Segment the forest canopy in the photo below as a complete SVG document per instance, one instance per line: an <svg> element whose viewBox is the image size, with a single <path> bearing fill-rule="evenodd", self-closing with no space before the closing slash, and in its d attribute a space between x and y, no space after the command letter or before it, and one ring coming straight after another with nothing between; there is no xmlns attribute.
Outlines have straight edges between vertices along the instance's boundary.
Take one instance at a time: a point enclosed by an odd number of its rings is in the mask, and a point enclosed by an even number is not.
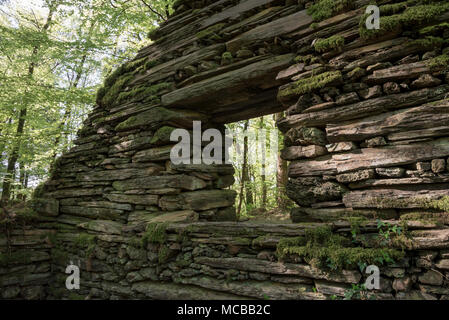
<svg viewBox="0 0 449 320"><path fill-rule="evenodd" d="M94 105L96 91L108 74L124 62L132 58L140 48L151 43L147 35L170 15L173 0L66 0L0 0L0 180L3 202L25 199L37 185L47 177L56 158L71 147L77 131Z"/></svg>

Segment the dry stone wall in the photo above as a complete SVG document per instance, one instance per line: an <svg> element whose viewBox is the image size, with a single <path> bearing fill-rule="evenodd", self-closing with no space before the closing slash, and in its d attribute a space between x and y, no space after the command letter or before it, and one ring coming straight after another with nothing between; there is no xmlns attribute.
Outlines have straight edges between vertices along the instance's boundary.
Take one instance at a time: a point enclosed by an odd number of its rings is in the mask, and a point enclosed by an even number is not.
<svg viewBox="0 0 449 320"><path fill-rule="evenodd" d="M448 242L447 225L449 173L448 66L449 7L446 1L378 1L381 11L381 30L365 30L364 26L366 0L311 1L247 0L194 1L186 0L177 2L174 15L150 36L154 43L142 49L135 58L111 73L98 93L96 105L79 132L74 148L57 160L50 179L36 191L32 206L39 214L27 231L6 235L0 244L5 265L0 274L2 298L161 298L241 298L310 299L342 297L353 284L362 284L364 280L358 268L367 263L382 264L382 288L375 293L377 298L443 299L447 297ZM287 194L298 205L292 212L293 225L271 225L228 222L235 220L235 193L227 188L234 182L232 165L176 164L170 163L171 132L179 127L192 131L193 121L201 121L202 129L215 128L223 132L227 123L282 111L288 112L277 124L285 134L283 158L290 161ZM75 293L65 290L65 267L73 261L82 268L82 288ZM20 251L21 244L41 258L21 261L16 268L10 252ZM19 282L32 267L36 277ZM41 240L20 240L41 233ZM376 225L372 219L390 220ZM331 229L323 229L322 222L327 222Z"/></svg>
<svg viewBox="0 0 449 320"><path fill-rule="evenodd" d="M380 287L376 290L354 290L353 285L360 289L369 275L360 271L357 263L336 269L320 266L306 258L294 254L298 239L312 235L322 234L323 230L332 230L333 235L350 236L351 223L341 221L330 224L256 224L245 222L208 222L155 224L146 232L147 223L142 223L123 229L120 234L107 230L85 233L75 230L53 234L47 230L37 230L14 231L10 237L14 252L26 253L26 257L8 256L8 261L2 260L0 286L3 299L68 299L73 300L96 299L205 299L342 299L346 297L370 299L447 299L449 295L448 277L449 273L449 249L447 244L449 236L448 230L434 230L434 226L421 224L409 225L408 233L414 244L393 262L375 262L380 268ZM368 223L359 229L358 240L364 243L366 250L374 249L373 242L378 236L375 223ZM80 290L66 290L66 269L71 263L80 267Z"/></svg>
<svg viewBox="0 0 449 320"><path fill-rule="evenodd" d="M0 236L0 299L25 299L29 300L44 299L48 296L47 289L52 278L52 268L50 251L52 246L48 239L56 231L48 229L32 227L28 225L11 229L5 229Z"/></svg>

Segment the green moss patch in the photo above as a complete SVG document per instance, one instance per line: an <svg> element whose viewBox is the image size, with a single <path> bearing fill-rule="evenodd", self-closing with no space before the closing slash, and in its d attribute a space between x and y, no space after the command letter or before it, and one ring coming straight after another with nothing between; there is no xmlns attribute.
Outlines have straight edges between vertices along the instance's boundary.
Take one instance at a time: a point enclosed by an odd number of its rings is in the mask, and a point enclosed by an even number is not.
<svg viewBox="0 0 449 320"><path fill-rule="evenodd" d="M344 37L337 35L330 37L326 39L321 39L315 42L314 47L317 52L325 52L333 50L341 50L345 43L345 41Z"/></svg>
<svg viewBox="0 0 449 320"><path fill-rule="evenodd" d="M404 252L395 249L387 248L375 248L349 247L351 242L346 238L332 233L330 226L326 226L307 230L304 237L289 238L281 239L278 244L277 249L277 256L281 259L287 256L295 256L303 259L308 263L319 268L335 270L348 269L356 268L361 265L367 265L371 264L382 265L396 262L404 257Z"/></svg>
<svg viewBox="0 0 449 320"><path fill-rule="evenodd" d="M449 3L445 2L421 4L414 6L409 6L417 3L414 1L407 1L406 5L407 7L402 13L395 13L402 10L403 5L397 4L395 8L391 6L383 9L384 5L380 7L381 12L380 21L380 29L374 29L370 30L366 29L366 21L367 15L363 15L360 21L360 27L359 31L362 38L369 39L378 37L389 32L398 31L421 26L431 23L437 17L448 11L449 11ZM391 15L385 15L389 13L394 13ZM382 15L382 9L385 12Z"/></svg>
<svg viewBox="0 0 449 320"><path fill-rule="evenodd" d="M137 60L126 63L117 68L110 76L105 79L103 87L98 90L96 100L98 105L108 105L114 102L118 94L125 88L128 83L134 76L138 72L145 68L145 62L148 58L142 58Z"/></svg>
<svg viewBox="0 0 449 320"><path fill-rule="evenodd" d="M163 244L166 240L167 235L166 233L167 223L149 223L147 226L146 230L142 237L141 241L141 245L145 247L148 243L156 243Z"/></svg>
<svg viewBox="0 0 449 320"><path fill-rule="evenodd" d="M319 58L314 56L314 55L309 54L304 56L300 55L296 57L295 57L294 61L297 63L301 63L301 62L307 65L308 65L320 62L319 61Z"/></svg>
<svg viewBox="0 0 449 320"><path fill-rule="evenodd" d="M308 8L307 13L316 21L321 21L329 18L338 14L342 13L347 10L354 8L355 0L318 0L313 5Z"/></svg>
<svg viewBox="0 0 449 320"><path fill-rule="evenodd" d="M149 101L158 102L159 100L159 96L158 98L157 93L163 90L167 89L171 87L171 83L160 83L148 87L146 86L133 88L132 90L128 91L119 92L116 102L121 103L125 101L136 101L151 102Z"/></svg>
<svg viewBox="0 0 449 320"><path fill-rule="evenodd" d="M447 69L449 65L449 55L442 55L435 58L426 61L426 63L429 67L431 70L436 71L443 69ZM441 202L436 202L438 205L438 203L442 204L446 204L445 210L449 212L449 200L448 202L449 197L444 197Z"/></svg>
<svg viewBox="0 0 449 320"><path fill-rule="evenodd" d="M426 207L443 211L447 213L449 213L449 196L445 196L438 200L429 201L428 206ZM449 57L447 57L447 62L449 65Z"/></svg>
<svg viewBox="0 0 449 320"><path fill-rule="evenodd" d="M89 234L85 233L82 233L78 235L79 236L75 239L74 244L75 246L81 249L85 249L85 253L86 257L90 257L92 256L95 249L96 243L96 236L94 235Z"/></svg>
<svg viewBox="0 0 449 320"><path fill-rule="evenodd" d="M342 75L340 71L332 71L328 72L325 72L318 75L307 78L301 79L295 82L291 85L280 90L278 94L278 98L283 98L298 95L302 95L324 87L330 84L342 81Z"/></svg>
<svg viewBox="0 0 449 320"><path fill-rule="evenodd" d="M217 40L221 39L221 38L218 33L219 33L220 29L221 31L225 25L225 23L218 23L203 30L195 34L195 36L199 39L207 38L213 40Z"/></svg>

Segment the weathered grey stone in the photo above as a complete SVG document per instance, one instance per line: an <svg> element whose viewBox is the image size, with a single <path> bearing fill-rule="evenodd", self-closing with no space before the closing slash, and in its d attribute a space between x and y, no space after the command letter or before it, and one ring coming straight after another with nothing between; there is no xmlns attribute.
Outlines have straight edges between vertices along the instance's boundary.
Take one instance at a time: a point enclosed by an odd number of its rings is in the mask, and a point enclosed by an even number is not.
<svg viewBox="0 0 449 320"><path fill-rule="evenodd" d="M449 259L442 259L438 261L435 265L437 268L445 270L449 270Z"/></svg>
<svg viewBox="0 0 449 320"><path fill-rule="evenodd" d="M153 223L168 222L174 223L175 222L197 221L199 216L197 215L199 214L194 211L190 210L186 210L182 211L178 211L166 213L164 213L155 217L150 219L149 222Z"/></svg>
<svg viewBox="0 0 449 320"><path fill-rule="evenodd" d="M140 195L135 195L115 194L105 194L104 197L111 201L122 203L136 204L141 205L153 205L158 204L158 202L159 196L157 195L146 194Z"/></svg>
<svg viewBox="0 0 449 320"><path fill-rule="evenodd" d="M346 105L355 103L360 101L359 97L358 97L357 93L353 92L349 93L336 97L336 103L339 105Z"/></svg>
<svg viewBox="0 0 449 320"><path fill-rule="evenodd" d="M400 86L396 83L394 82L387 82L383 84L383 90L387 95L396 94L401 92Z"/></svg>
<svg viewBox="0 0 449 320"><path fill-rule="evenodd" d="M82 223L78 225L81 228L93 231L106 233L109 234L121 234L121 230L123 226L121 223L116 222L112 221L100 220L94 220L86 223Z"/></svg>
<svg viewBox="0 0 449 320"><path fill-rule="evenodd" d="M431 161L431 168L434 173L440 173L446 171L446 163L445 159L435 159Z"/></svg>
<svg viewBox="0 0 449 320"><path fill-rule="evenodd" d="M358 148L356 144L353 142L337 142L339 143L334 143L326 145L327 151L330 152L337 152L348 151L353 150Z"/></svg>
<svg viewBox="0 0 449 320"><path fill-rule="evenodd" d="M286 194L298 204L302 206L307 206L313 203L318 202L337 200L342 198L342 195L348 190L343 186L338 183L329 181L324 181L320 178L311 177L292 179L288 181L286 188Z"/></svg>
<svg viewBox="0 0 449 320"><path fill-rule="evenodd" d="M188 175L166 175L162 176L155 176L143 177L129 180L119 181L115 181L112 186L117 190L121 191L137 189L149 189L172 188L179 188L187 190L194 190L201 189L206 187L206 183L202 180L192 176Z"/></svg>
<svg viewBox="0 0 449 320"><path fill-rule="evenodd" d="M406 169L398 167L394 168L377 168L375 169L377 174L382 177L393 178L400 178L404 176L405 170Z"/></svg>
<svg viewBox="0 0 449 320"><path fill-rule="evenodd" d="M419 88L417 89L428 87L432 87L440 85L442 81L439 79L432 76L428 74L423 74L416 80L411 83L411 86L414 88Z"/></svg>
<svg viewBox="0 0 449 320"><path fill-rule="evenodd" d="M300 145L313 145L324 146L327 144L326 135L323 131L317 128L312 128L302 127L298 129L293 128L286 133L284 140L285 146Z"/></svg>
<svg viewBox="0 0 449 320"><path fill-rule="evenodd" d="M399 278L394 279L392 286L394 290L399 291L408 291L412 288L413 282L411 278L412 277L406 276L405 277Z"/></svg>
<svg viewBox="0 0 449 320"><path fill-rule="evenodd" d="M337 181L341 183L345 183L361 181L374 178L375 174L375 173L374 169L365 169L367 170L362 170L354 172L342 174L337 175L336 177Z"/></svg>
<svg viewBox="0 0 449 320"><path fill-rule="evenodd" d="M439 272L432 270L428 270L430 271L427 271L419 277L419 282L424 284L437 285L441 285L443 282L443 275Z"/></svg>
<svg viewBox="0 0 449 320"><path fill-rule="evenodd" d="M368 88L369 89L360 90L358 93L360 97L366 100L368 99L380 97L383 93L382 91L382 87L380 85L376 85L376 86Z"/></svg>
<svg viewBox="0 0 449 320"><path fill-rule="evenodd" d="M232 190L202 190L204 191L186 192L176 196L163 196L160 200L159 205L162 209L170 211L175 210L206 210L214 208L233 206L236 193Z"/></svg>
<svg viewBox="0 0 449 320"><path fill-rule="evenodd" d="M387 143L384 137L373 137L375 138L367 139L365 142L366 147L370 148L373 147L383 146L387 144Z"/></svg>
<svg viewBox="0 0 449 320"><path fill-rule="evenodd" d="M310 145L306 146L294 146L288 147L283 149L281 153L281 158L285 160L295 160L303 158L312 158L327 154L327 149L321 146L313 145Z"/></svg>
<svg viewBox="0 0 449 320"><path fill-rule="evenodd" d="M147 150L143 150L136 153L133 158L133 162L141 162L156 161L169 160L170 158L170 153L172 149L173 145L167 145L169 146L165 146L153 148Z"/></svg>
<svg viewBox="0 0 449 320"><path fill-rule="evenodd" d="M400 292L396 294L396 299L403 300L437 300L436 296L435 296L431 294L421 292L416 290L411 290L413 291L404 292Z"/></svg>

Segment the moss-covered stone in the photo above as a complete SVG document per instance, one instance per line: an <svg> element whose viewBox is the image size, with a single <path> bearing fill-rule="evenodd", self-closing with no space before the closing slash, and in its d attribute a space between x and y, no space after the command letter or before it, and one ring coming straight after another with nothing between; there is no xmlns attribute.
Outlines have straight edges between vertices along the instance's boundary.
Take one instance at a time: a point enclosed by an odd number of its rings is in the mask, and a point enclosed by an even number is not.
<svg viewBox="0 0 449 320"><path fill-rule="evenodd" d="M436 3L427 1L407 1L407 7L403 12L394 14L392 14L400 10L401 6L395 7L395 11L391 9L394 7L388 7L388 9L384 9L384 12L389 12L393 15L381 15L380 20L380 28L368 30L365 23L367 16L363 15L360 21L360 27L359 31L361 37L366 39L375 38L389 32L405 30L405 29L418 27L432 22L439 16L449 10L449 3L440 2ZM417 3L419 5L412 6Z"/></svg>
<svg viewBox="0 0 449 320"><path fill-rule="evenodd" d="M381 265L395 262L403 258L404 252L395 249L387 248L375 248L349 247L350 241L346 238L340 235L333 233L330 226L325 226L321 227L306 229L304 237L280 239L277 248L277 256L281 259L287 256L295 256L304 259L307 263L320 268L327 268L333 270L349 269L354 268L362 264L366 265L371 264Z"/></svg>
<svg viewBox="0 0 449 320"><path fill-rule="evenodd" d="M74 245L81 249L85 249L85 256L87 257L91 257L95 249L96 243L96 236L94 235L89 234L85 233L80 233L74 242Z"/></svg>
<svg viewBox="0 0 449 320"><path fill-rule="evenodd" d="M278 99L281 100L292 96L296 96L305 94L322 88L328 85L342 81L342 75L340 71L328 71L330 72L325 72L318 75L307 78L301 79L295 82L291 85L284 87L280 89L278 95Z"/></svg>
<svg viewBox="0 0 449 320"><path fill-rule="evenodd" d="M203 30L195 34L195 36L199 39L207 38L213 40L220 40L221 38L219 35L219 31L222 30L225 25L225 23L218 23Z"/></svg>
<svg viewBox="0 0 449 320"><path fill-rule="evenodd" d="M165 223L149 223L146 228L146 230L142 237L141 242L143 247L144 247L149 243L159 243L161 244L165 242L167 236L166 232L167 224Z"/></svg>
<svg viewBox="0 0 449 320"><path fill-rule="evenodd" d="M441 55L437 57L429 60L426 62L430 69L435 71L440 70L443 68L448 68L449 64L449 55Z"/></svg>
<svg viewBox="0 0 449 320"><path fill-rule="evenodd" d="M320 39L315 42L314 47L317 52L325 52L333 50L341 50L345 43L345 38L339 35L335 35L325 39Z"/></svg>
<svg viewBox="0 0 449 320"><path fill-rule="evenodd" d="M355 0L319 0L309 7L307 11L310 16L316 21L321 21L329 18L345 11L354 7Z"/></svg>

